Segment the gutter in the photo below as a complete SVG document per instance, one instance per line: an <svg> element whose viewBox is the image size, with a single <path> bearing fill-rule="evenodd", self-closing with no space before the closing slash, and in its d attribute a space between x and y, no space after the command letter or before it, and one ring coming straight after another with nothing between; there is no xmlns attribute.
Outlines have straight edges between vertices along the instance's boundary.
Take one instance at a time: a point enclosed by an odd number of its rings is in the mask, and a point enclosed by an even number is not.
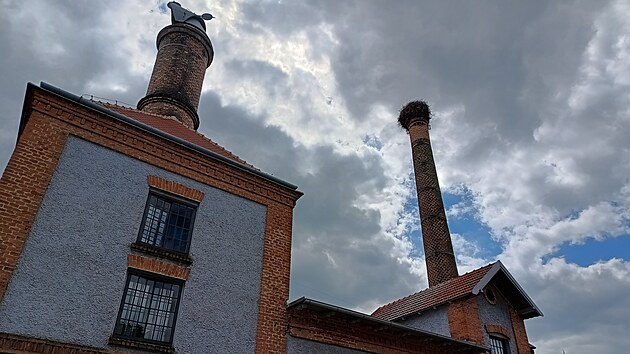
<svg viewBox="0 0 630 354"><path fill-rule="evenodd" d="M217 160L230 166L240 170L257 176L268 181L288 189L296 191L297 186L265 173L227 158L214 152L162 131L151 126L132 119L116 112L111 111L93 102L42 81L39 87L46 91L69 100L87 108L108 116L115 119L126 123L146 132L159 136L202 154L212 159ZM26 123L20 125L20 133ZM27 85L37 87L37 85L30 83Z"/></svg>

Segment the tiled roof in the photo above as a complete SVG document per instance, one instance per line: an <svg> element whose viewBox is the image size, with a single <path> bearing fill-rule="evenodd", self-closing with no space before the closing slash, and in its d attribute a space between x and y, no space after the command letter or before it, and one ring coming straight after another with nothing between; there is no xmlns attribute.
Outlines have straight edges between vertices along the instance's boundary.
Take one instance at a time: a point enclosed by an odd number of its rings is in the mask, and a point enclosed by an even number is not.
<svg viewBox="0 0 630 354"><path fill-rule="evenodd" d="M491 269L497 263L495 262L460 276L408 296L382 306L373 312L372 316L385 320L393 320L431 308L465 296L473 293L475 287Z"/></svg>
<svg viewBox="0 0 630 354"><path fill-rule="evenodd" d="M140 111L136 109L126 107L103 102L95 102L112 111L123 115L127 117L148 125L174 136L206 149L239 163L252 167L254 167L221 146L198 132L187 127L173 117L169 117Z"/></svg>

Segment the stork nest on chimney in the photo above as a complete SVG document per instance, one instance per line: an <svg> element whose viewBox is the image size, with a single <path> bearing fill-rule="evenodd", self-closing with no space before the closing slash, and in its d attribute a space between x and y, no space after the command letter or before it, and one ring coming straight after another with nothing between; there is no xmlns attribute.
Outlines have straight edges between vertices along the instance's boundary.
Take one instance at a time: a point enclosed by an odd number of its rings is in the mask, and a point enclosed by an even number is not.
<svg viewBox="0 0 630 354"><path fill-rule="evenodd" d="M431 112L429 107L427 103L421 99L417 101L413 101L408 103L401 109L398 120L399 125L407 130L412 120L417 119L426 120L427 124L431 117Z"/></svg>

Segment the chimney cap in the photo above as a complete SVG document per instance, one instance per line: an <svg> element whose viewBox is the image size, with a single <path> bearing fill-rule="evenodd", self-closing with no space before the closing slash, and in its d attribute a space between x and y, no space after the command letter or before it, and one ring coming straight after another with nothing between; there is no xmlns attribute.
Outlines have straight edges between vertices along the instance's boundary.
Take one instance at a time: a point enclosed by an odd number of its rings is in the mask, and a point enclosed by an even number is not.
<svg viewBox="0 0 630 354"><path fill-rule="evenodd" d="M210 20L215 17L209 13L205 13L201 15L198 15L191 11L182 7L179 3L175 1L170 1L167 5L171 10L171 18L172 24L179 23L187 23L196 27L206 32L206 26L204 20Z"/></svg>
<svg viewBox="0 0 630 354"><path fill-rule="evenodd" d="M412 123L418 120L423 121L428 124L428 123L431 118L431 112L428 104L423 100L418 100L416 101L412 101L406 104L401 110L399 115L398 122L404 129L408 130Z"/></svg>

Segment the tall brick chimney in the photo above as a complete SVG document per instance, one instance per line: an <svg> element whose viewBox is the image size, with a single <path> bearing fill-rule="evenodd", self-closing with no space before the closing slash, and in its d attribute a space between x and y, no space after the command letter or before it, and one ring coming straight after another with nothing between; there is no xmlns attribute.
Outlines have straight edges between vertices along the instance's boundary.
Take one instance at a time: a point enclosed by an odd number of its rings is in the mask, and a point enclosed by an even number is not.
<svg viewBox="0 0 630 354"><path fill-rule="evenodd" d="M458 276L456 262L440 189L429 137L429 121L432 115L428 106L424 101L413 101L404 106L400 113L398 121L401 126L406 129L410 136L420 215L425 257L429 286L431 287Z"/></svg>
<svg viewBox="0 0 630 354"><path fill-rule="evenodd" d="M137 105L138 109L146 112L175 117L188 127L196 130L199 125L199 117L197 112L205 71L210 66L214 55L212 43L206 33L204 19L211 19L213 15L205 14L200 16L183 8L177 2L169 2L168 6L171 10L171 16L172 24L162 29L157 36L157 46L158 52L146 96L139 101Z"/></svg>

